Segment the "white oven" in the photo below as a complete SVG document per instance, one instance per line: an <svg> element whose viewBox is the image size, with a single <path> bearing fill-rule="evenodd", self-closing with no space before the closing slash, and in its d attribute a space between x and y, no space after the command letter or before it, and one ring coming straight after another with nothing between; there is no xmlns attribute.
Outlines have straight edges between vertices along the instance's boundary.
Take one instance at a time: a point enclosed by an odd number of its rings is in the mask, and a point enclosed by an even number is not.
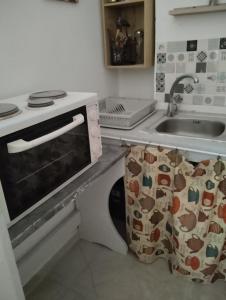
<svg viewBox="0 0 226 300"><path fill-rule="evenodd" d="M51 97L51 105L43 106L28 106L28 97L27 95L0 101L0 193L1 207L8 222L8 226L13 224L39 205L45 201L95 163L102 154L97 98L96 94L86 93L68 93L61 98ZM14 106L14 113L10 115L6 113L7 107L10 108L9 103L12 111ZM33 100L33 103L43 102L41 98Z"/></svg>

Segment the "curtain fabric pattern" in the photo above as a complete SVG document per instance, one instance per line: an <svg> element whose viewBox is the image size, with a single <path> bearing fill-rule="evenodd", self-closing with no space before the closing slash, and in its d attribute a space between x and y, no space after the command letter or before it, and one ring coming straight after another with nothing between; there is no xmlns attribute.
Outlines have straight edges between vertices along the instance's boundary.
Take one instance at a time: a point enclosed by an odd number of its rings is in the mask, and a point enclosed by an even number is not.
<svg viewBox="0 0 226 300"><path fill-rule="evenodd" d="M211 160L202 161L195 167L184 158L178 150L171 150L141 146L133 146L129 150L126 160L126 174L125 178L126 200L127 229L129 246L141 262L151 263L160 257L167 258L172 273L184 276L194 281L209 283L219 279L225 280L226 274L226 162L219 160Z"/></svg>

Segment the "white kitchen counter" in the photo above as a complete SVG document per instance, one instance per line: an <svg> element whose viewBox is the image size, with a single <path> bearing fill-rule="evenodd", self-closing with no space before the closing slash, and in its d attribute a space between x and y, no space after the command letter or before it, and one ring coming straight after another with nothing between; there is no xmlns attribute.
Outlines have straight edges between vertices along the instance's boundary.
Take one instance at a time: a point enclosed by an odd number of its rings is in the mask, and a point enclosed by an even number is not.
<svg viewBox="0 0 226 300"><path fill-rule="evenodd" d="M155 129L156 125L160 123L165 117L166 110L158 110L157 112L145 121L133 129L131 130L123 130L106 128L102 128L102 137L117 140L129 144L147 144L155 146L158 145L168 148L177 148L183 151L187 159L195 161L198 161L202 159L212 158L216 158L216 156L220 156L226 158L226 130L221 136L212 139L206 138L192 137L158 133ZM180 112L173 118L191 118L199 120L205 120L220 121L226 123L226 115L222 114L201 113L193 112Z"/></svg>

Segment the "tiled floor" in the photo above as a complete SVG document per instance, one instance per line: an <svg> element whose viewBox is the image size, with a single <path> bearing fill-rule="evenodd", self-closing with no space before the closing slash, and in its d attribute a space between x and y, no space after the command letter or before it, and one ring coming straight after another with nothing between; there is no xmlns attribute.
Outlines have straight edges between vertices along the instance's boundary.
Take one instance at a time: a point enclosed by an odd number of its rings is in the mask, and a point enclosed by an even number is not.
<svg viewBox="0 0 226 300"><path fill-rule="evenodd" d="M215 300L226 300L226 284L219 281L211 285L203 285L190 282L184 279L174 277L169 272L167 264L164 260L159 260L152 265L146 265L141 263L131 254L125 256L118 254L98 245L83 241L79 241L58 261L47 275L43 279L37 287L27 296L27 300L56 300L60 299L67 300L156 300Z"/></svg>

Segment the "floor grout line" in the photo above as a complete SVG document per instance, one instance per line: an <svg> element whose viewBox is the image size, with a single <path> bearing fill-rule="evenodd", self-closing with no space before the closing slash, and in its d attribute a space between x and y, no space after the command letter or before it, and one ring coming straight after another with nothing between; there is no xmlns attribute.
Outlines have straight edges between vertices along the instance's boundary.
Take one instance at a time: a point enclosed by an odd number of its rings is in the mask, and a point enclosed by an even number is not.
<svg viewBox="0 0 226 300"><path fill-rule="evenodd" d="M90 264L90 263L86 257L84 253L84 250L83 252L81 248L83 247L80 245L79 246L84 259L87 263L89 271L90 271L92 282L92 286L94 290L96 295L95 295L98 300L98 294L96 288L94 277Z"/></svg>

